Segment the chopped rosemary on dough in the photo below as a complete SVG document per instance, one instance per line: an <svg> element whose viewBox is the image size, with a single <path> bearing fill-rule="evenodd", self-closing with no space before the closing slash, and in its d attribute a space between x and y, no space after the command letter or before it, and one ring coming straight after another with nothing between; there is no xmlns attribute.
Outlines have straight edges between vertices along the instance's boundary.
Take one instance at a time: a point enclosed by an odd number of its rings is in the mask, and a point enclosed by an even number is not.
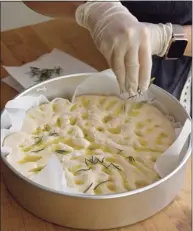
<svg viewBox="0 0 193 231"><path fill-rule="evenodd" d="M36 140L34 144L32 145L38 145L42 142L43 136L41 137L35 137Z"/></svg>
<svg viewBox="0 0 193 231"><path fill-rule="evenodd" d="M118 150L117 154L120 154L123 150L116 148Z"/></svg>
<svg viewBox="0 0 193 231"><path fill-rule="evenodd" d="M107 181L103 181L98 184L94 187L94 190L96 190L99 186L103 184L111 181L112 180L105 180Z"/></svg>
<svg viewBox="0 0 193 231"><path fill-rule="evenodd" d="M129 156L125 158L128 159L130 163L134 163L135 161L134 157L133 156Z"/></svg>
<svg viewBox="0 0 193 231"><path fill-rule="evenodd" d="M36 150L34 150L30 151L36 153L37 153L44 150L44 148Z"/></svg>
<svg viewBox="0 0 193 231"><path fill-rule="evenodd" d="M70 151L62 150L55 150L55 152L59 154L64 154L62 155L70 153Z"/></svg>
<svg viewBox="0 0 193 231"><path fill-rule="evenodd" d="M111 166L112 166L119 170L120 171L122 171L122 169L118 166L112 163L106 167L109 168Z"/></svg>
<svg viewBox="0 0 193 231"><path fill-rule="evenodd" d="M83 192L84 193L85 193L90 189L93 184L92 182Z"/></svg>
<svg viewBox="0 0 193 231"><path fill-rule="evenodd" d="M48 135L50 136L59 136L59 134L55 132L53 132Z"/></svg>
<svg viewBox="0 0 193 231"><path fill-rule="evenodd" d="M50 131L51 129L51 127L47 124L45 124L43 130L44 131Z"/></svg>
<svg viewBox="0 0 193 231"><path fill-rule="evenodd" d="M77 170L75 174L82 171L87 171L91 169L90 166L89 168L81 169L79 169L78 172Z"/></svg>
<svg viewBox="0 0 193 231"><path fill-rule="evenodd" d="M103 163L105 158L103 157L101 160L97 157L92 156L91 159L89 159L85 158L85 163L88 167L89 166L88 162L89 162L92 164L102 163L101 164Z"/></svg>

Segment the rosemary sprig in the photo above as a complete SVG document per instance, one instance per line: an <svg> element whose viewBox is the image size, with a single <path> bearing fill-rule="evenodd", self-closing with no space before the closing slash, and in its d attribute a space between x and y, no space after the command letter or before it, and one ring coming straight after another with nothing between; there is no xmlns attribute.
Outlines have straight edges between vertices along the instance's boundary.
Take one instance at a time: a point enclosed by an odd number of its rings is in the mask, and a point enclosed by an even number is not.
<svg viewBox="0 0 193 231"><path fill-rule="evenodd" d="M59 136L59 134L55 132L53 132L48 135L50 136Z"/></svg>
<svg viewBox="0 0 193 231"><path fill-rule="evenodd" d="M39 82L44 81L49 79L53 76L55 75L56 76L60 76L62 73L63 69L60 67L55 67L51 69L48 68L42 69L35 67L30 67L30 71L27 73L31 75L31 77L35 77L37 78L37 82Z"/></svg>
<svg viewBox="0 0 193 231"><path fill-rule="evenodd" d="M36 141L35 141L34 145L36 145L40 144L43 138L43 136L41 137L35 137Z"/></svg>
<svg viewBox="0 0 193 231"><path fill-rule="evenodd" d="M89 159L85 158L85 163L88 167L89 166L88 162L92 163L90 164L95 164L100 163L101 164L105 167L107 167L103 165L104 160L105 159L104 156L101 160L97 157L92 156L91 159Z"/></svg>
<svg viewBox="0 0 193 231"><path fill-rule="evenodd" d="M93 164L94 164L94 157L93 155L89 161Z"/></svg>
<svg viewBox="0 0 193 231"><path fill-rule="evenodd" d="M92 182L83 192L84 193L85 193L90 189L93 184Z"/></svg>
<svg viewBox="0 0 193 231"><path fill-rule="evenodd" d="M76 170L76 173L83 171L87 171L91 169L90 166L89 168L81 169L80 168L77 172Z"/></svg>
<svg viewBox="0 0 193 231"><path fill-rule="evenodd" d="M85 162L86 166L89 166L88 163L89 160L86 158L85 157Z"/></svg>
<svg viewBox="0 0 193 231"><path fill-rule="evenodd" d="M99 163L103 163L105 158L103 157L101 161L99 158L97 158Z"/></svg>
<svg viewBox="0 0 193 231"><path fill-rule="evenodd" d="M101 165L107 169L108 169L109 166L104 165L106 164L101 163Z"/></svg>
<svg viewBox="0 0 193 231"><path fill-rule="evenodd" d="M69 153L69 151L63 150L55 150L55 152L59 154L64 154L62 155L67 154Z"/></svg>
<svg viewBox="0 0 193 231"><path fill-rule="evenodd" d="M134 163L135 161L134 157L133 156L129 156L125 158L128 159L130 163Z"/></svg>
<svg viewBox="0 0 193 231"><path fill-rule="evenodd" d="M37 153L44 150L44 148L36 150L34 150L30 151L36 153Z"/></svg>
<svg viewBox="0 0 193 231"><path fill-rule="evenodd" d="M120 171L122 171L122 169L118 166L112 163L107 166L108 169L111 165L112 166L119 170Z"/></svg>
<svg viewBox="0 0 193 231"><path fill-rule="evenodd" d="M34 137L35 141L34 144L31 145L27 147L23 147L22 150L23 152L27 152L32 151L33 152L37 152L41 151L41 149L36 151L37 150L33 151L32 150L35 145L37 145L41 144L43 137L44 136L41 137Z"/></svg>
<svg viewBox="0 0 193 231"><path fill-rule="evenodd" d="M34 76L36 76L40 69L36 67L30 67L31 71L32 78Z"/></svg>
<svg viewBox="0 0 193 231"><path fill-rule="evenodd" d="M96 156L95 159L93 155L91 161L93 164L97 164L99 161L99 160Z"/></svg>
<svg viewBox="0 0 193 231"><path fill-rule="evenodd" d="M123 150L116 148L118 150L117 154L120 154Z"/></svg>
<svg viewBox="0 0 193 231"><path fill-rule="evenodd" d="M101 185L110 181L111 180L105 180L107 181L103 181L98 184L94 187L94 191L95 190Z"/></svg>

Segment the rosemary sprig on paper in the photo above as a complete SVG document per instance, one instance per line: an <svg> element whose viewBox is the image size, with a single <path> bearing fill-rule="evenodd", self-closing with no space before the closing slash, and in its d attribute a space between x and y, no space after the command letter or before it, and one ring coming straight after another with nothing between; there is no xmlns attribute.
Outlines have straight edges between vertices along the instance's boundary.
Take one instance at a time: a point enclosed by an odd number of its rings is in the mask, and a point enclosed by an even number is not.
<svg viewBox="0 0 193 231"><path fill-rule="evenodd" d="M104 157L101 161L100 159L96 157L95 156L95 159L93 155L91 159L89 159L85 158L85 162L86 166L88 166L90 168L88 162L92 163L90 164L95 164L99 163L104 167L107 169L112 166L120 171L122 171L122 170L119 166L114 164L115 163L110 163L109 165L105 165L104 160L105 159ZM88 170L89 170L89 169L85 169ZM85 170L84 168L83 170Z"/></svg>
<svg viewBox="0 0 193 231"><path fill-rule="evenodd" d="M54 76L57 77L55 76L59 76L61 75L63 70L62 68L58 66L59 67L55 67L51 69L48 68L42 69L35 67L30 67L30 71L27 73L30 74L32 78L35 77L37 78L37 82L41 82L49 79Z"/></svg>

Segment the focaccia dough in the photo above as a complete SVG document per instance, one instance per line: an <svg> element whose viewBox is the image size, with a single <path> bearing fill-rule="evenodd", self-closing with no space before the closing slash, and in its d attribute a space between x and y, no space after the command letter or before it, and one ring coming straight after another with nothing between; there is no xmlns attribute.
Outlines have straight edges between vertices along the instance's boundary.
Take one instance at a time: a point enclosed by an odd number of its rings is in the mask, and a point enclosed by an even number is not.
<svg viewBox="0 0 193 231"><path fill-rule="evenodd" d="M53 153L57 155L63 167L68 186L78 189L78 191L90 194L103 194L118 193L128 191L148 185L159 179L158 175L154 169L154 164L159 155L165 151L175 140L175 130L171 122L156 107L144 102L138 103L134 103L130 101L125 101L113 96L94 96L90 95L77 97L73 103L65 99L58 98L47 104L43 104L38 107L30 109L26 115L21 132L15 133L7 137L4 142L4 145L12 148L12 152L7 156L7 160L23 175L30 178L42 170Z"/></svg>

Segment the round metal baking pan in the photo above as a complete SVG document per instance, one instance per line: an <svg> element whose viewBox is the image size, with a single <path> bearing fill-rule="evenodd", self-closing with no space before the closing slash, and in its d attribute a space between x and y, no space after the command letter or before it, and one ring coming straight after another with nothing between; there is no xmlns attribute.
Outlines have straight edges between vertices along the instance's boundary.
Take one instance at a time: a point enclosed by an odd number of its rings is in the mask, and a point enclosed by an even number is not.
<svg viewBox="0 0 193 231"><path fill-rule="evenodd" d="M172 202L179 192L184 182L185 170L186 163L191 154L190 139L186 143L180 156L181 161L178 167L167 176L156 182L143 188L129 192L117 194L97 196L87 195L72 195L65 193L60 193L37 184L29 180L16 171L7 161L5 157L1 157L3 161L3 165L2 169L4 181L9 191L18 202L26 209L37 216L50 222L63 226L80 229L107 229L120 227L130 225L150 217L158 212ZM43 94L50 100L58 97L71 98L76 86L89 77L90 73L79 74L60 77L49 80L34 86L18 95L16 98L23 96L30 95L37 96ZM152 85L150 90L156 97L170 112L175 119L183 124L189 116L185 110L175 98L157 86ZM5 129L8 125L5 112L3 109L1 120L1 127Z"/></svg>

